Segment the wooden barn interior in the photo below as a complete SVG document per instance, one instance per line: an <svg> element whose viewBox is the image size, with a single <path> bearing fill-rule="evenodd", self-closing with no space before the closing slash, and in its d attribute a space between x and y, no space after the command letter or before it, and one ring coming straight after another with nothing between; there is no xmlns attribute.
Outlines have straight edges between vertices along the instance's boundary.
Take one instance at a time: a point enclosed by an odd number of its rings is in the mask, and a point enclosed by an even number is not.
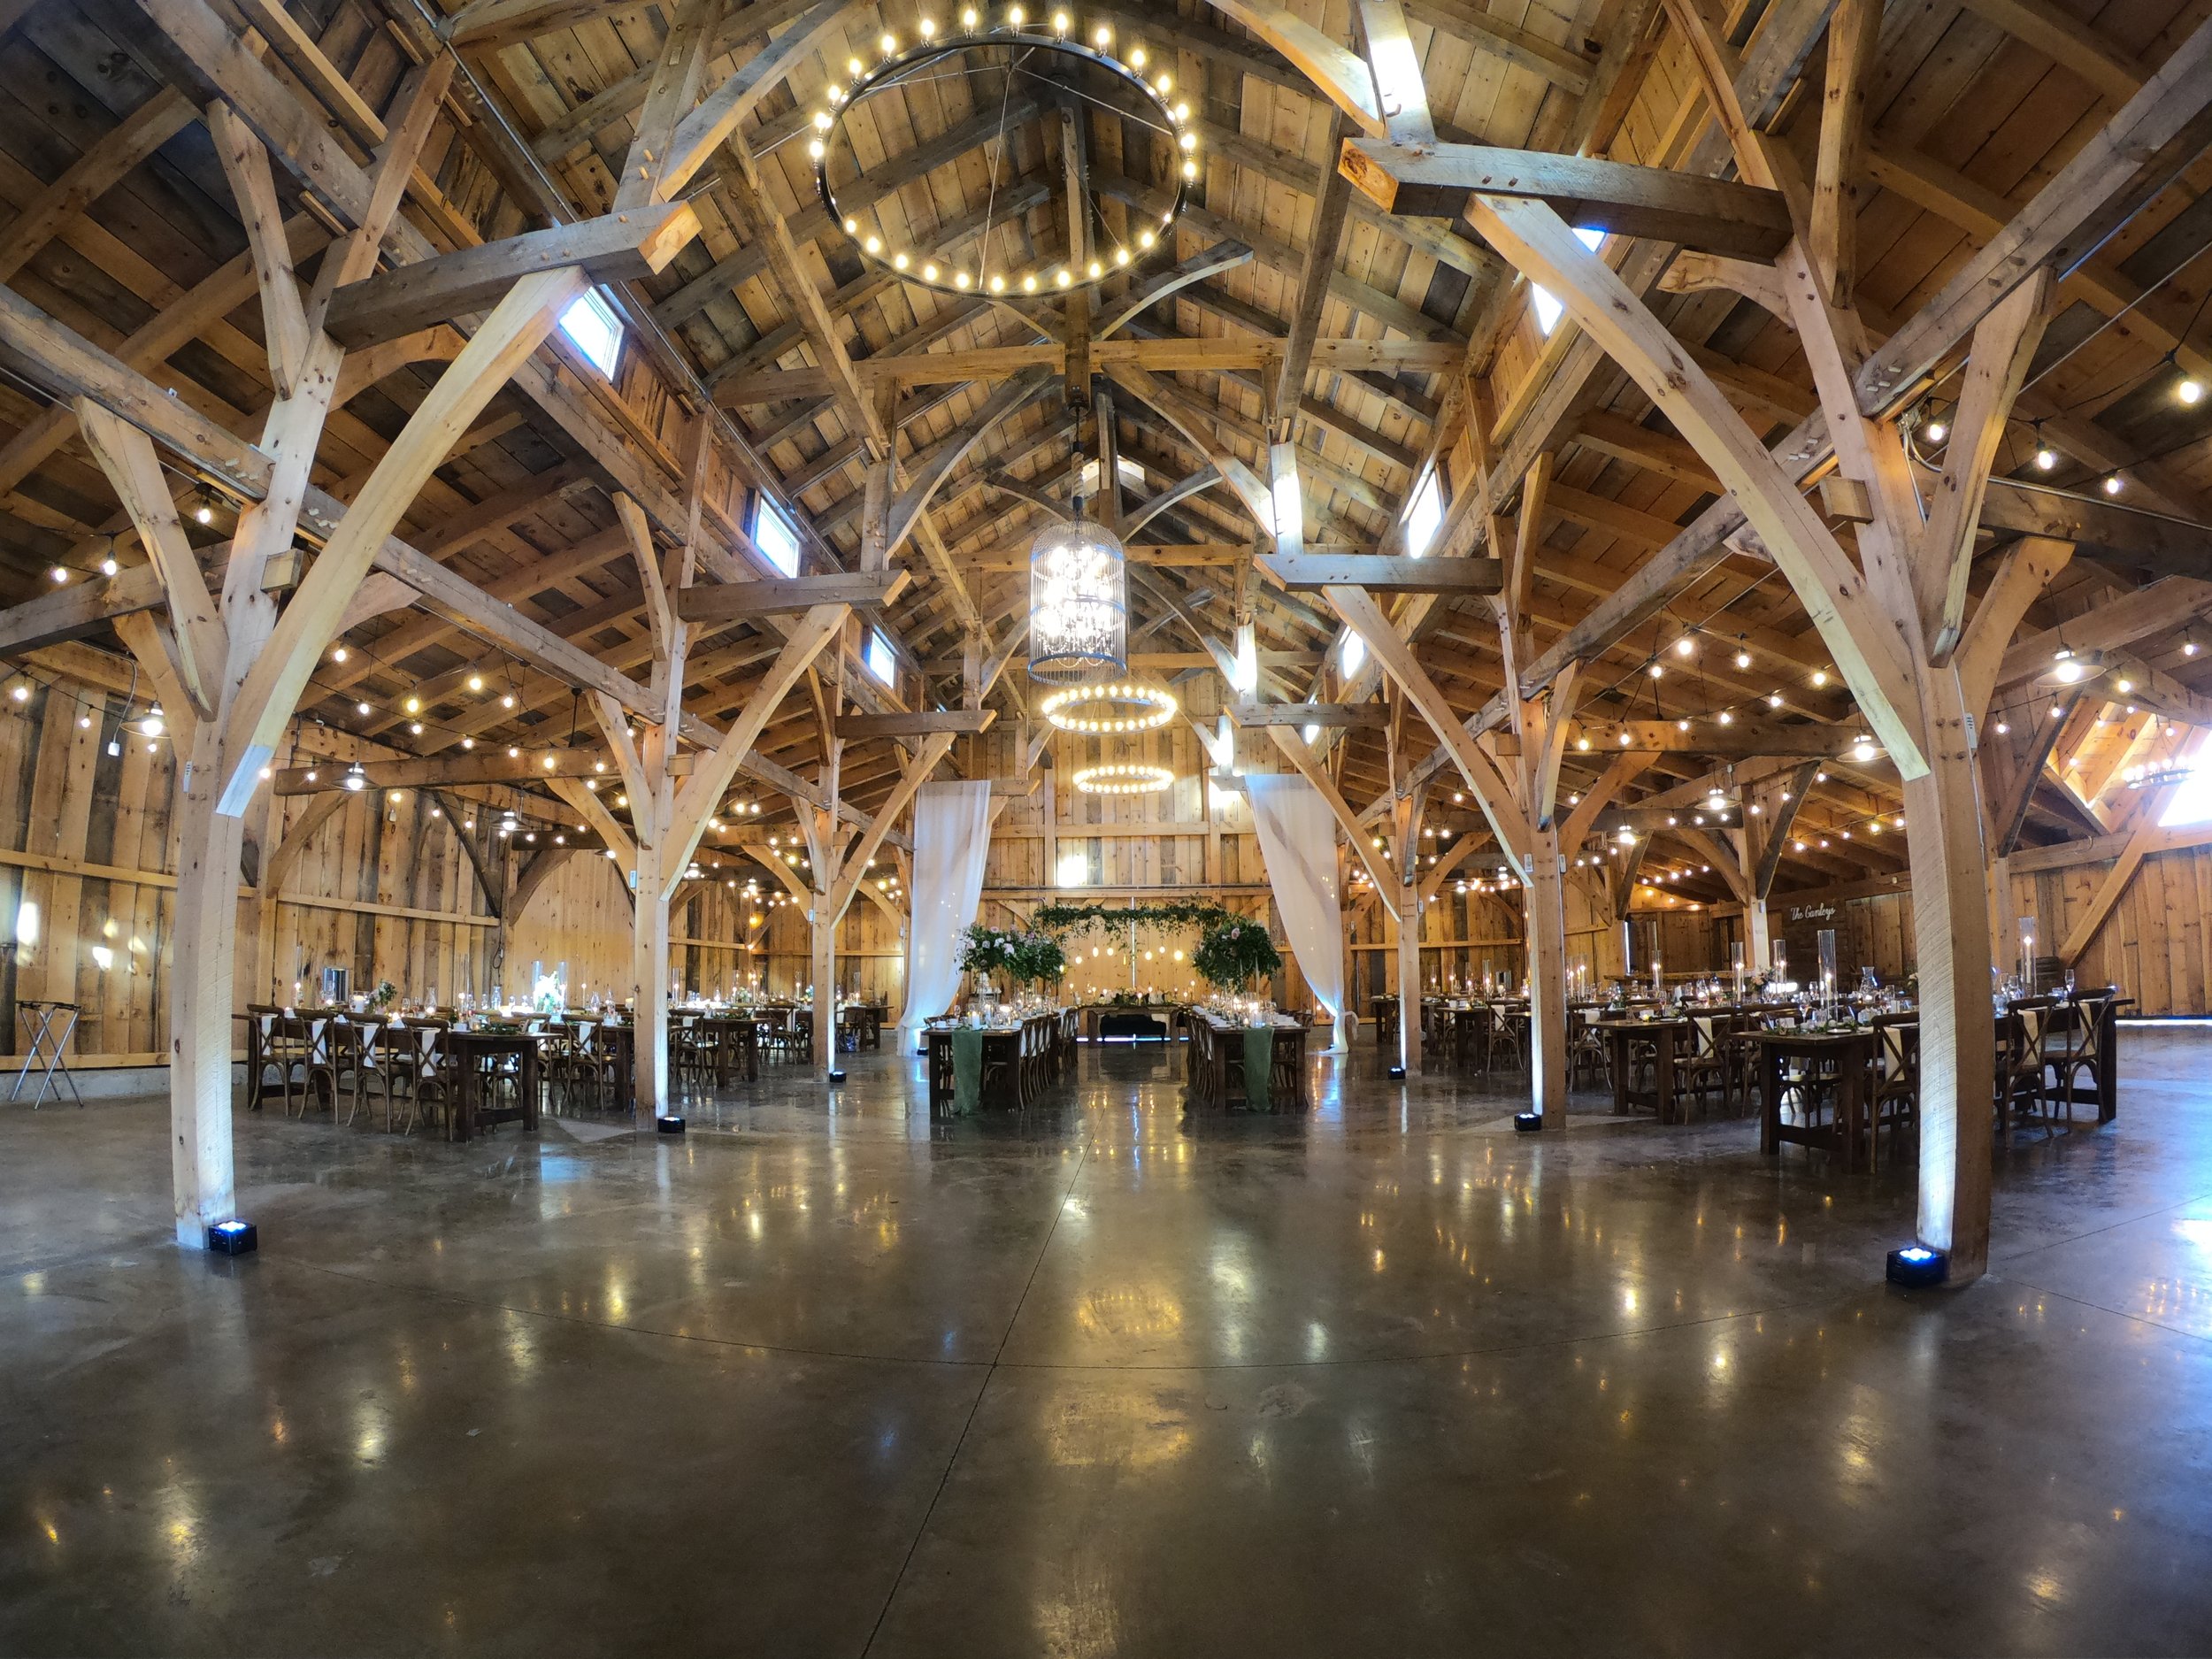
<svg viewBox="0 0 2212 1659"><path fill-rule="evenodd" d="M1038 1654L1641 1648L2192 1652L2212 1624L2201 1571L2212 1167L2212 4L2195 0L0 0L0 1010L16 1091L0 1117L0 1369L22 1400L0 1558L0 1646L27 1653L559 1647ZM1056 549L1104 548L1111 641L1065 672ZM1062 947L1055 972L987 972L971 929ZM1256 969L1210 978L1216 950L1265 933Z"/></svg>

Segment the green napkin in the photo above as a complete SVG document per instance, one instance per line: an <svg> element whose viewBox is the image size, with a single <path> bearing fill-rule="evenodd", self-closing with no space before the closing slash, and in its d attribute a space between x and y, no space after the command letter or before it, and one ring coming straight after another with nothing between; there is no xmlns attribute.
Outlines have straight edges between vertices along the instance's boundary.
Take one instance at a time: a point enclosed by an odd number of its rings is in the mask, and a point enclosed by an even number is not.
<svg viewBox="0 0 2212 1659"><path fill-rule="evenodd" d="M954 1110L960 1115L971 1115L977 1111L983 1059L984 1032L979 1029L963 1027L955 1029L952 1037L955 1085Z"/></svg>
<svg viewBox="0 0 2212 1659"><path fill-rule="evenodd" d="M1256 1110L1270 1110L1269 1087L1274 1033L1271 1025L1246 1028L1243 1033L1245 1092L1248 1108Z"/></svg>

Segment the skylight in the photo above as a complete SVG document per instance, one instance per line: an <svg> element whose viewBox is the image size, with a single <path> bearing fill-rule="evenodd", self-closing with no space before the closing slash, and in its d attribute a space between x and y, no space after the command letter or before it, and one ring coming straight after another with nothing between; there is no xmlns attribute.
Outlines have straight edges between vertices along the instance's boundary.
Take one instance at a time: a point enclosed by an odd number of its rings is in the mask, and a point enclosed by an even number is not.
<svg viewBox="0 0 2212 1659"><path fill-rule="evenodd" d="M558 326L578 349L611 381L616 377L623 339L623 329L610 303L598 289L588 289L563 312Z"/></svg>
<svg viewBox="0 0 2212 1659"><path fill-rule="evenodd" d="M785 576L795 578L799 574L801 547L796 528L784 511L766 495L757 496L753 523L750 533L755 544L768 561Z"/></svg>
<svg viewBox="0 0 2212 1659"><path fill-rule="evenodd" d="M887 687L895 684L897 672L896 657L888 641L879 631L871 631L864 655L864 664L872 674Z"/></svg>
<svg viewBox="0 0 2212 1659"><path fill-rule="evenodd" d="M1443 514L1440 488L1436 472L1432 468L1424 479L1406 515L1404 544L1408 555L1417 557L1424 556L1431 546L1440 526Z"/></svg>
<svg viewBox="0 0 2212 1659"><path fill-rule="evenodd" d="M1532 301L1540 333L1547 337L1551 334L1563 314L1563 304L1542 286L1532 284ZM1577 227L1572 234L1593 251L1599 250L1607 233L1596 229Z"/></svg>

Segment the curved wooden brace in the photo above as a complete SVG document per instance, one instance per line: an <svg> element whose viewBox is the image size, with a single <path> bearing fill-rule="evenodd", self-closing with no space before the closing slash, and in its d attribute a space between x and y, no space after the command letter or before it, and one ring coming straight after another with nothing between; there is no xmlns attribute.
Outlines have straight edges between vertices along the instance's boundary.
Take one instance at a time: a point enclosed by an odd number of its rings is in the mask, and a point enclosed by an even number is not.
<svg viewBox="0 0 2212 1659"><path fill-rule="evenodd" d="M1123 527L1125 538L1134 534L1154 518L1171 509L1185 500L1225 481L1217 467L1210 465L1168 487L1137 507L1128 517Z"/></svg>
<svg viewBox="0 0 2212 1659"><path fill-rule="evenodd" d="M1056 379L1048 369L1030 369L1006 380L961 429L960 441L945 446L931 458L929 467L911 480L892 502L887 517L887 553L896 549L913 528L938 489L955 469L994 427L1044 395Z"/></svg>
<svg viewBox="0 0 2212 1659"><path fill-rule="evenodd" d="M449 362L457 356L466 342L450 325L442 325L380 343L349 355L342 362L331 408L335 409L410 364L428 361Z"/></svg>

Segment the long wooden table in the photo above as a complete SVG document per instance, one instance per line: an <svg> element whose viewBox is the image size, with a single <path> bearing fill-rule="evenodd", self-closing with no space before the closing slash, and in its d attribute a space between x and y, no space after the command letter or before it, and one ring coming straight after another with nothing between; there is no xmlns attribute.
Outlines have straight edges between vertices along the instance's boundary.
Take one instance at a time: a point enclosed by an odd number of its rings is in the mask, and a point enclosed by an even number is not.
<svg viewBox="0 0 2212 1659"><path fill-rule="evenodd" d="M1675 1089L1675 1063L1678 1041L1691 1029L1688 1018L1600 1018L1588 1021L1590 1027L1604 1033L1609 1043L1617 1114L1625 1115L1637 1106L1650 1106L1663 1125L1681 1120ZM1649 1090L1632 1087L1632 1045L1638 1041L1650 1041L1655 1046L1654 1084Z"/></svg>
<svg viewBox="0 0 2212 1659"><path fill-rule="evenodd" d="M978 1108L1021 1110L1032 1104L1061 1069L1056 1056L1070 1024L1068 1014L1055 1011L1032 1016L1015 1025L982 1030L983 1058L978 1089ZM953 1044L957 1027L932 1025L925 1029L929 1107L933 1117L951 1113L957 1105Z"/></svg>
<svg viewBox="0 0 2212 1659"><path fill-rule="evenodd" d="M1244 1025L1226 1022L1201 1009L1187 1010L1187 1025L1193 1038L1187 1051L1187 1102L1192 1109L1228 1110L1251 1102L1245 1076ZM1305 1110L1308 1105L1306 1053L1308 1029L1296 1021L1279 1015L1275 1017L1266 1110Z"/></svg>
<svg viewBox="0 0 2212 1659"><path fill-rule="evenodd" d="M448 1118L448 1140L463 1142L473 1137L478 1125L518 1118L526 1130L538 1127L540 1102L540 1038L526 1032L504 1033L449 1029L441 1033L440 1041L452 1049L458 1084ZM508 1058L516 1059L518 1103L511 1108L487 1105L490 1085Z"/></svg>

